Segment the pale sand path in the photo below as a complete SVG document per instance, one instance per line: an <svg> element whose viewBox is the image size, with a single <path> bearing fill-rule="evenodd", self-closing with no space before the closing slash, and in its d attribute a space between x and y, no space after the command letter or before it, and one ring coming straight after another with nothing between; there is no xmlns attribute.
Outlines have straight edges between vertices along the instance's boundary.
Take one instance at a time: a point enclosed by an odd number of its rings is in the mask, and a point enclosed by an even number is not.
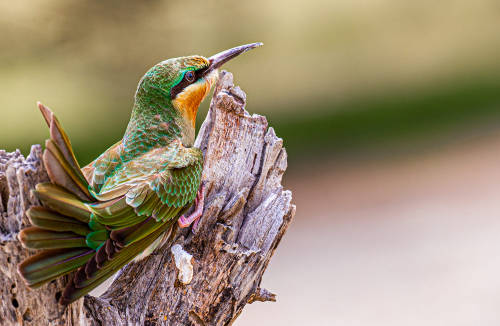
<svg viewBox="0 0 500 326"><path fill-rule="evenodd" d="M271 262L263 281L263 286L278 293L278 303L256 303L246 307L236 326L259 325L452 325L500 325L500 135L451 147L437 153L390 161L360 164L355 167L336 167L332 173L323 168L308 180L292 176L287 183L288 188L293 189L297 210L296 219Z"/></svg>

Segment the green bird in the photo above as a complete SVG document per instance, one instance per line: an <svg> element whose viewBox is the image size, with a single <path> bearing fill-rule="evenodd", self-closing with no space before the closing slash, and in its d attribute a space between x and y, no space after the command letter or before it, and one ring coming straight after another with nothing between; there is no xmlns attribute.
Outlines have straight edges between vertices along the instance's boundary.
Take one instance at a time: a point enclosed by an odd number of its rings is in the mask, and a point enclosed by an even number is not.
<svg viewBox="0 0 500 326"><path fill-rule="evenodd" d="M193 147L195 139L195 123L198 107L217 80L219 67L226 62L244 52L262 45L262 43L254 43L226 50L208 58L201 56L189 56L165 60L152 67L139 82L129 124L122 139L88 165L81 169L75 157L69 139L58 120L48 108L38 102L39 108L50 129L50 138L46 141L43 161L51 182L38 184L34 192L43 205L32 207L26 212L33 226L25 228L19 233L19 239L26 248L42 250L20 263L17 269L30 288L37 288L50 281L67 274L72 273L59 302L65 306L90 292L139 255L151 253L162 237L177 222L180 227L187 227L201 216L203 210L204 192L200 186L203 166L203 156L200 149ZM190 216L183 215L195 203L195 209Z"/></svg>

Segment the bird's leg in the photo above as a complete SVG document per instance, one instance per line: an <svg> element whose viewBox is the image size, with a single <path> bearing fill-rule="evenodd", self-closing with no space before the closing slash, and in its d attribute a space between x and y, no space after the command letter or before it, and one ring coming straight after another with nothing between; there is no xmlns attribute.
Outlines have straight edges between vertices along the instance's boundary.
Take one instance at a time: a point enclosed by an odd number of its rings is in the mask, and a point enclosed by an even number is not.
<svg viewBox="0 0 500 326"><path fill-rule="evenodd" d="M190 226L194 221L193 230L196 230L199 220L203 212L204 206L204 185L202 185L198 191L195 201L195 210L188 216L183 215L178 219L178 223L179 227L184 228Z"/></svg>

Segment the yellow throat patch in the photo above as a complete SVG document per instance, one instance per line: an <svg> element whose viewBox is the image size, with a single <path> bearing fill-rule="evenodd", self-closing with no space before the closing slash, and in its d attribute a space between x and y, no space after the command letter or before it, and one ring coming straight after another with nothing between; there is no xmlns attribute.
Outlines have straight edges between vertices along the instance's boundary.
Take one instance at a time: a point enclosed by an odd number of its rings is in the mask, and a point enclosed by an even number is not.
<svg viewBox="0 0 500 326"><path fill-rule="evenodd" d="M179 111L186 121L190 122L194 129L196 118L197 112L200 104L209 92L211 88L215 83L217 79L218 75L218 71L214 69L210 74L206 76L202 79L186 87L183 91L178 94L173 102L174 107Z"/></svg>

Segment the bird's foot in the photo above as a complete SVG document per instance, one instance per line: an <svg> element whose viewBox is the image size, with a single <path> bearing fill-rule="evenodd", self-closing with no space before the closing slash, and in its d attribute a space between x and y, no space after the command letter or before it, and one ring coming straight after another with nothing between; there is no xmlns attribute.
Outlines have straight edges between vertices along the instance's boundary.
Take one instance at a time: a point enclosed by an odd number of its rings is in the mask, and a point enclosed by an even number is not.
<svg viewBox="0 0 500 326"><path fill-rule="evenodd" d="M195 210L188 216L182 215L178 220L178 224L180 228L184 228L190 226L194 221L193 230L194 231L196 231L199 222L199 218L200 218L203 212L204 206L204 189L205 191L204 185L201 185L200 189L198 191L195 201Z"/></svg>

